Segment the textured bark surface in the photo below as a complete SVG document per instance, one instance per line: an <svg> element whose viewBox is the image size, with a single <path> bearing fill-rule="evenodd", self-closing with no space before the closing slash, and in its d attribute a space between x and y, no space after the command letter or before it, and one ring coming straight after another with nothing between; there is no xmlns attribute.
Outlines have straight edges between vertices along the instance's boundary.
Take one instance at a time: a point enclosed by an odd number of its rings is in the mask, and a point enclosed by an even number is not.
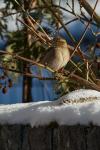
<svg viewBox="0 0 100 150"><path fill-rule="evenodd" d="M26 126L22 125L1 125L0 128L0 150L100 150L100 127L96 126L91 126L93 125L87 126L82 126L78 125L74 126L60 126L53 124L51 124L51 125L43 127L33 128L27 125Z"/></svg>

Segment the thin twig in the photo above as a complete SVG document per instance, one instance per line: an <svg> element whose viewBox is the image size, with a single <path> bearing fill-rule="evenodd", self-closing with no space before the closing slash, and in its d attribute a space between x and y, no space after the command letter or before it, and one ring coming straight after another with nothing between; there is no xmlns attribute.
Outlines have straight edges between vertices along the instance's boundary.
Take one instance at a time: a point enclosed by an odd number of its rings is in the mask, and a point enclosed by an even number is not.
<svg viewBox="0 0 100 150"><path fill-rule="evenodd" d="M36 20L32 18L29 13L28 14L25 10L20 4L17 0L14 0L25 14L26 14L27 18L31 20L29 21L32 21L41 29L48 40L48 41L51 40L50 38L40 24L39 24L35 21ZM32 26L33 28L33 23ZM35 30L35 29L34 28L34 30ZM37 35L36 34L36 36L37 36Z"/></svg>
<svg viewBox="0 0 100 150"><path fill-rule="evenodd" d="M80 84L84 84L85 86L90 87L93 89L98 90L96 91L100 91L100 87L94 83L92 83L81 77L75 74L71 74L70 77L70 79L76 80L78 83L78 80ZM68 76L69 73L70 75L70 72L65 70L64 69L64 74Z"/></svg>
<svg viewBox="0 0 100 150"><path fill-rule="evenodd" d="M36 65L43 68L47 69L52 72L56 72L50 68L49 67L44 65L32 60L21 56L14 53L11 53L7 51L4 51L0 50L0 54L10 55L15 58L20 60L25 61L31 64Z"/></svg>
<svg viewBox="0 0 100 150"><path fill-rule="evenodd" d="M40 33L39 35L35 30L35 28L33 28L28 25L23 21L17 18L17 20L27 27L31 32L32 30L32 34L33 32L35 36L37 36L41 43L47 44L46 40L41 36L40 37ZM29 20L28 19L28 21L29 21ZM31 22L30 21L30 23L31 23Z"/></svg>
<svg viewBox="0 0 100 150"><path fill-rule="evenodd" d="M92 21L95 10L96 6L97 6L98 0L97 0L93 10L92 15L89 22L88 23L79 41L75 48L73 53L72 54L70 58L71 59L77 50L81 43L84 37L85 36L88 29Z"/></svg>
<svg viewBox="0 0 100 150"><path fill-rule="evenodd" d="M68 35L72 42L75 43L76 41L72 34L71 34L65 25L55 12L53 8L51 7L49 7L48 3L44 0L42 0L43 2L47 7L50 11L56 18L63 27L65 31Z"/></svg>
<svg viewBox="0 0 100 150"><path fill-rule="evenodd" d="M81 4L90 15L91 17L92 15L92 19L93 17L95 21L100 27L100 15L99 17L95 11L93 11L93 9L90 5L86 0L81 0ZM98 2L99 1L96 1L96 6ZM93 12L94 12L94 13L93 14Z"/></svg>
<svg viewBox="0 0 100 150"><path fill-rule="evenodd" d="M58 80L56 78L50 77L52 78L48 77L44 77L37 75L33 75L32 73L24 72L18 70L12 69L5 67L1 67L0 65L0 69L6 70L12 72L16 73L21 74L24 76L31 77L32 78L36 78L40 80Z"/></svg>

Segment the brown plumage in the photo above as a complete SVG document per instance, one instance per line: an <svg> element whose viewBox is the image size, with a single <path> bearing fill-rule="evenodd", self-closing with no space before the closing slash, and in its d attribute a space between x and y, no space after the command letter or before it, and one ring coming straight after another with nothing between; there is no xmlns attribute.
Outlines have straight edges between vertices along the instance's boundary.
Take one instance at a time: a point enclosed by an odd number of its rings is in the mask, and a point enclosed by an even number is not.
<svg viewBox="0 0 100 150"><path fill-rule="evenodd" d="M70 58L70 54L66 40L60 37L58 37L54 42L54 44L55 46L49 49L45 56L44 56L40 62L45 65L49 67L55 71L57 71L63 67L67 64Z"/></svg>

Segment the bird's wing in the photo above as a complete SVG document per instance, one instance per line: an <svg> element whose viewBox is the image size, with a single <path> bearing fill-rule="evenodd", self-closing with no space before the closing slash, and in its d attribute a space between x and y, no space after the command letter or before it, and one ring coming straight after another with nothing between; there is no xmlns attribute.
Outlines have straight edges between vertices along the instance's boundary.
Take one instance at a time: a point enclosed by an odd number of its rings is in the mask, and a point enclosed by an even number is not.
<svg viewBox="0 0 100 150"><path fill-rule="evenodd" d="M48 52L47 53L42 60L41 63L46 65L54 70L57 70L61 68L60 66L62 63L62 58L63 60L62 55L60 51L56 51L56 49L52 49Z"/></svg>

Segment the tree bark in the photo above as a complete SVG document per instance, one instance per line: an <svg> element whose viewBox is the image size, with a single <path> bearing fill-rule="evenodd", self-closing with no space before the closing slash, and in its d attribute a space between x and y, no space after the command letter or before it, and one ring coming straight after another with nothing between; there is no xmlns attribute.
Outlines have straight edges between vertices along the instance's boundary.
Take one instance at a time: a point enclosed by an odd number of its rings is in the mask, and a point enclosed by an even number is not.
<svg viewBox="0 0 100 150"><path fill-rule="evenodd" d="M31 128L30 126L26 125L0 125L0 150L100 150L100 127L98 126L93 126L92 124L88 126L79 125L71 126L58 126L57 124L53 123L51 125L47 126L42 126Z"/></svg>
<svg viewBox="0 0 100 150"><path fill-rule="evenodd" d="M31 94L32 86L32 79L31 77L23 76L23 94L22 101L23 103L27 102L31 102L32 100L32 92ZM25 45L25 49L24 49L26 57L29 58L31 58L31 54L30 47L32 43L32 36L29 31L29 29L25 27L26 36ZM24 8L26 11L31 9L31 7L33 7L32 3L36 4L35 3L35 0L27 0L29 1L25 0L24 3ZM28 65L27 67L27 63L24 63L23 68L23 72L25 72L30 73L30 69ZM25 15L23 15L23 19L24 21L28 26L28 22L27 19Z"/></svg>

